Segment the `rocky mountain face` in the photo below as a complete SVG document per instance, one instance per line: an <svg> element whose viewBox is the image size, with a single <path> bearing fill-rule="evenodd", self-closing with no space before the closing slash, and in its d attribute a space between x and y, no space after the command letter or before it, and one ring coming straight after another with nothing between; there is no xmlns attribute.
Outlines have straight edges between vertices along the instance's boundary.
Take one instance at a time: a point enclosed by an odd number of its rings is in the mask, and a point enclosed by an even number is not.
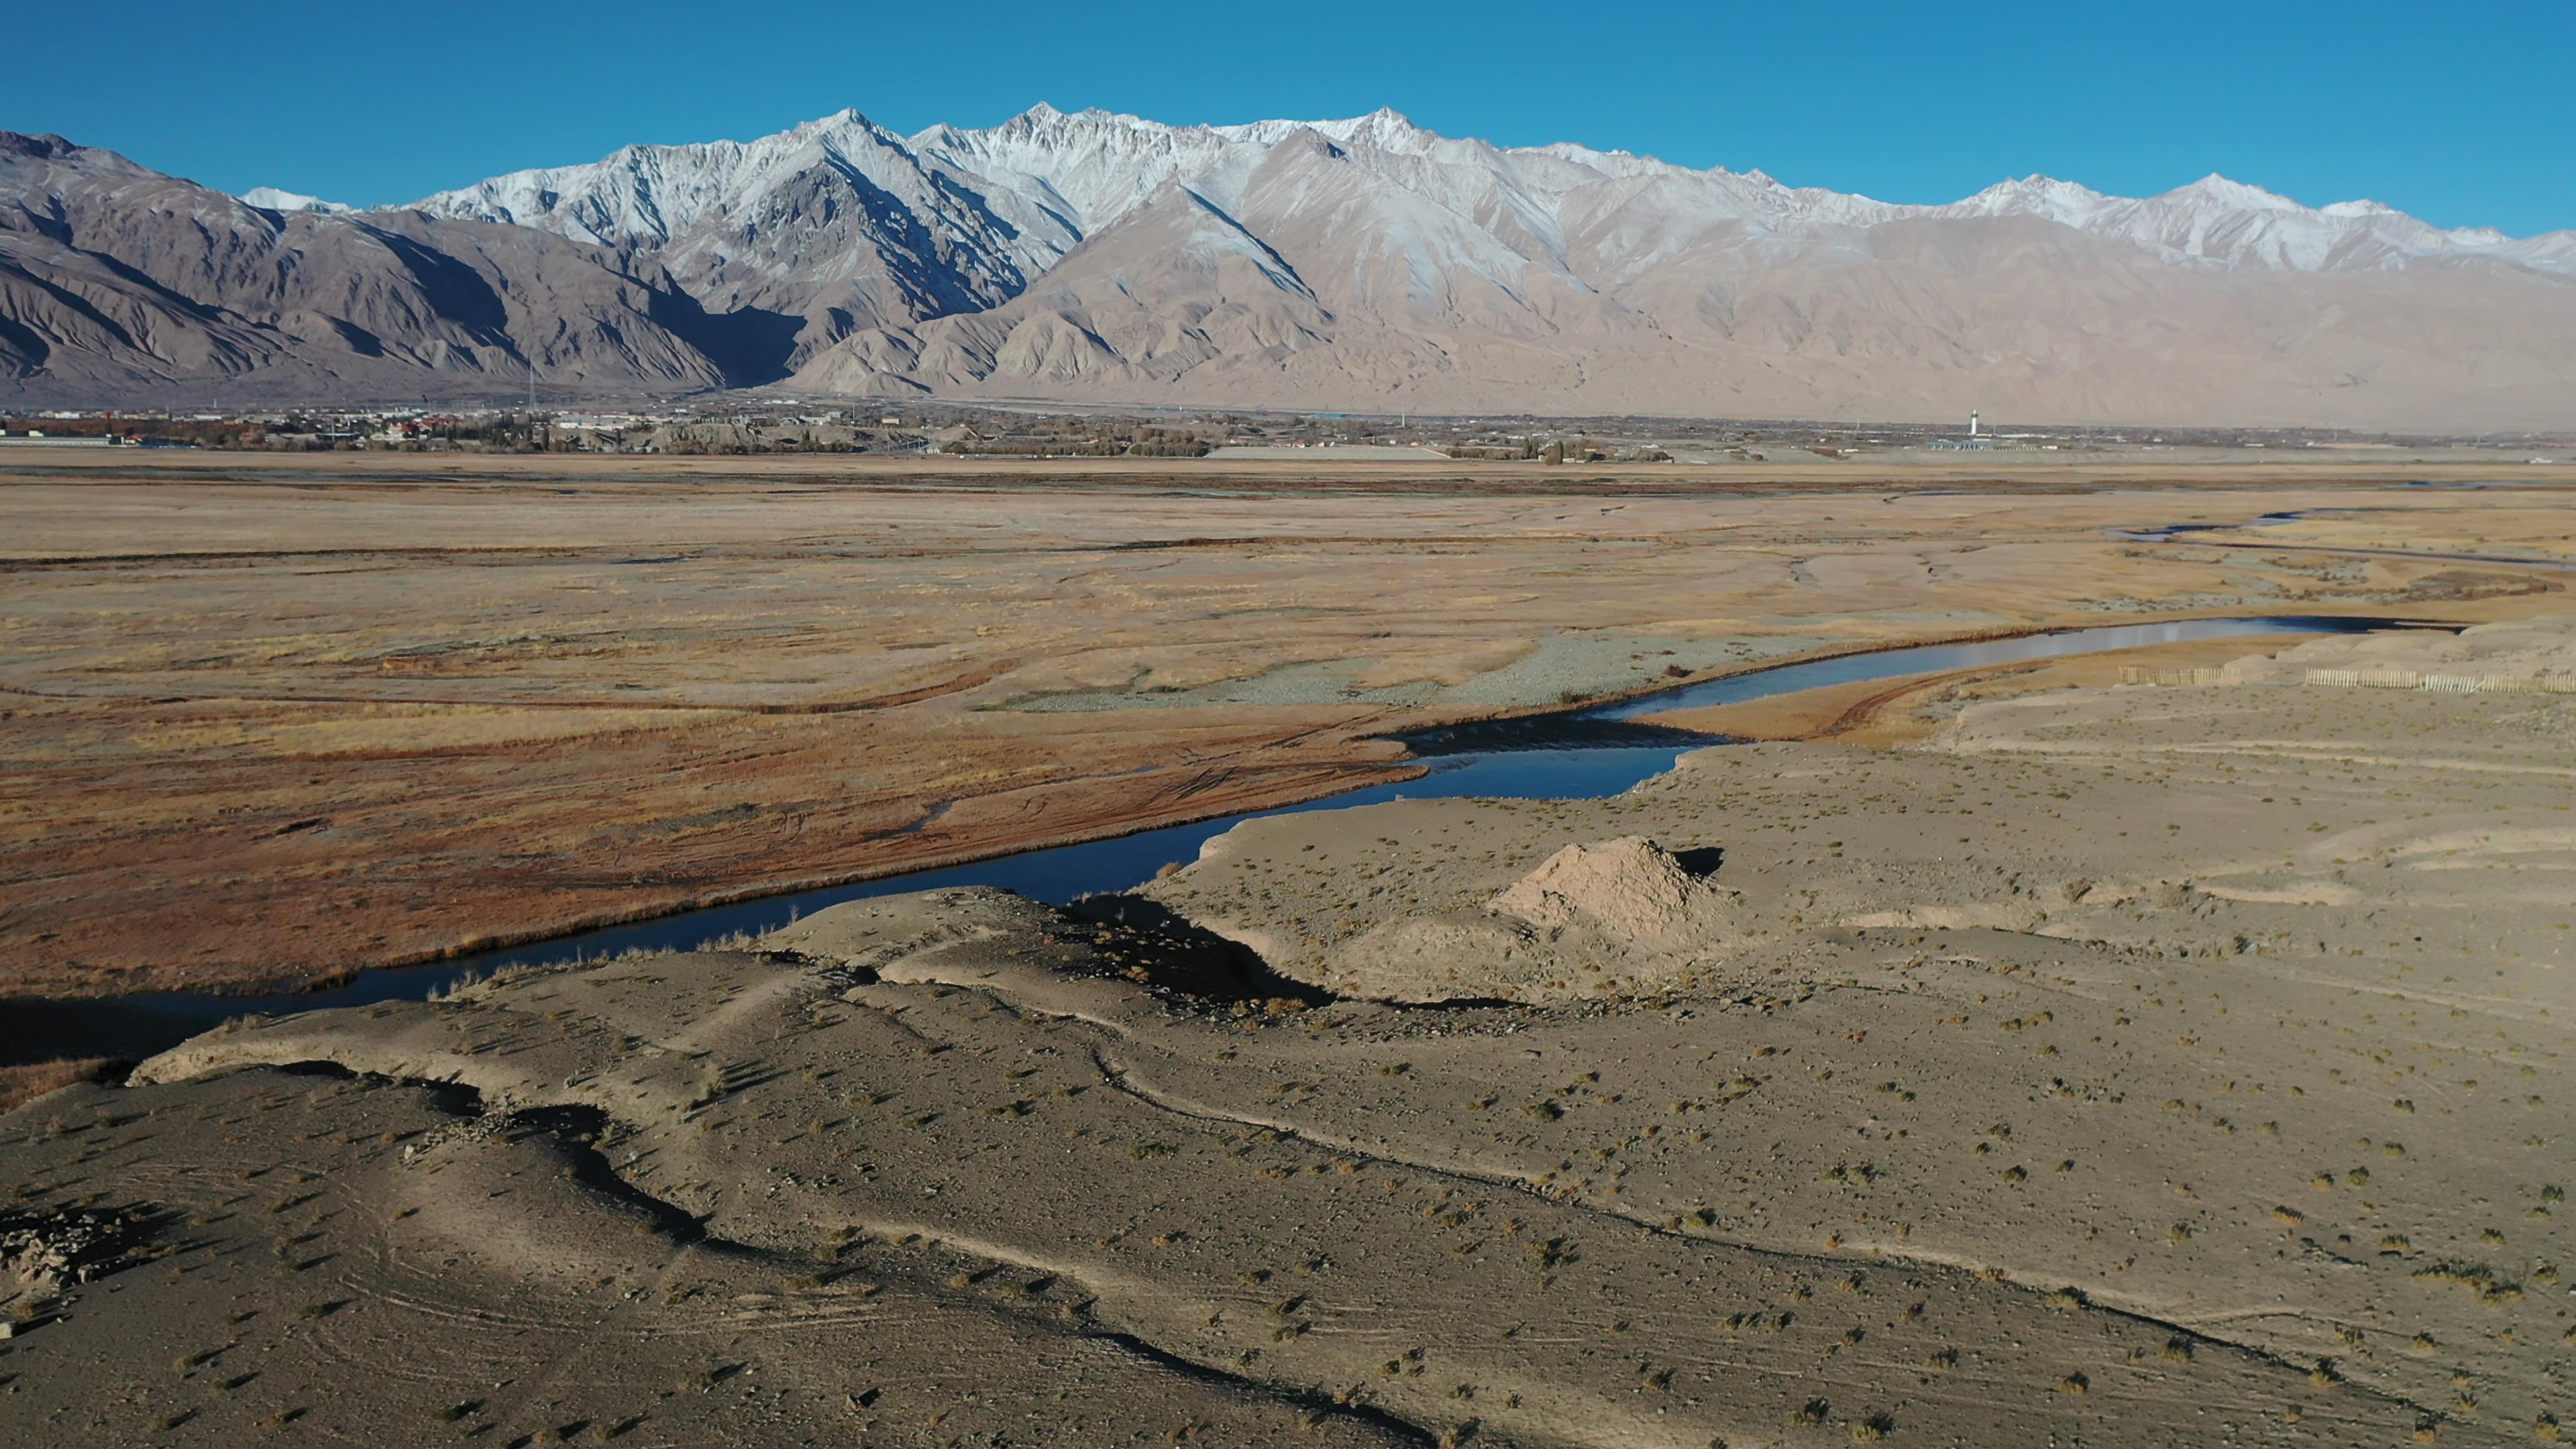
<svg viewBox="0 0 2576 1449"><path fill-rule="evenodd" d="M725 386L741 321L708 315L657 267L531 228L444 220L406 211L348 214L264 208L60 139L0 133L0 391L33 400L133 402L515 395L532 369L551 386L666 391Z"/></svg>
<svg viewBox="0 0 2576 1449"><path fill-rule="evenodd" d="M1388 110L1350 120L1187 127L1041 106L996 128L895 134L851 110L749 143L630 147L589 165L513 173L392 210L343 214L286 192L253 209L96 152L2 171L27 218L62 212L34 188L77 191L90 211L142 207L132 229L170 232L169 251L296 256L233 293L185 292L287 339L273 360L217 349L154 355L166 371L372 379L327 352L337 312L289 305L285 277L327 254L321 277L365 270L399 292L397 236L493 278L508 317L471 339L433 306L417 331L342 318L380 343L387 367L466 380L532 364L552 384L651 391L770 383L817 395L937 395L1328 408L1907 418L1965 411L2067 421L2196 421L2459 428L2549 426L2576 419L2576 232L2516 240L2488 230L2443 230L2371 202L2312 208L2216 176L2146 200L2111 197L2047 177L2008 182L1949 206L1907 206L1573 145L1512 149L1431 134ZM23 386L92 355L70 336L31 367L15 334L0 333ZM253 221L178 224L230 208ZM43 228L8 220L0 244Z"/></svg>

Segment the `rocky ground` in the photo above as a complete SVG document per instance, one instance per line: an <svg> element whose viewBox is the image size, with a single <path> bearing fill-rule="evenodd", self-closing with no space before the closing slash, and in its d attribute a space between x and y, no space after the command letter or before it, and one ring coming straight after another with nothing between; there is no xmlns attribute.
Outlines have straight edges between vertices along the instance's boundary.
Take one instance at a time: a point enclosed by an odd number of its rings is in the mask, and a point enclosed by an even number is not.
<svg viewBox="0 0 2576 1449"><path fill-rule="evenodd" d="M841 906L740 950L639 957L481 984L442 1000L242 1023L148 1062L130 1086L70 1085L0 1120L1 1245L23 1245L0 1373L0 1437L29 1442L1098 1444L1318 1442L1600 1446L2515 1443L2556 1438L2571 1355L2565 1193L2576 698L2294 684L2085 687L1963 703L1905 749L1797 742L1716 748L1610 801L1422 801L1253 822L1141 894L1060 911L989 891L938 892ZM2558 648L2526 629L2503 652Z"/></svg>

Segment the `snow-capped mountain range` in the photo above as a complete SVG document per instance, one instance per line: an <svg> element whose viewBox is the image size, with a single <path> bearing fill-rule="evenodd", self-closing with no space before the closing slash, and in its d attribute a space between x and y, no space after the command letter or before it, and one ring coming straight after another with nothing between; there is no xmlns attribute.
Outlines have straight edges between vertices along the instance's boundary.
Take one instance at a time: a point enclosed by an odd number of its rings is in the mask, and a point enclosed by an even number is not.
<svg viewBox="0 0 2576 1449"><path fill-rule="evenodd" d="M591 164L515 172L397 207L362 210L267 187L233 199L54 137L0 136L0 392L103 395L210 379L243 392L341 390L386 395L517 395L532 373L559 396L764 386L817 396L914 395L1367 410L1916 418L1982 409L2035 420L2248 422L2470 428L2576 423L2576 235L2441 229L2370 201L2314 208L2215 176L2142 200L2033 176L1945 205L1906 205L1570 144L1512 148L1433 134L1389 110L1343 120L1187 127L1041 105L997 127L895 133L850 110L749 142L627 147Z"/></svg>
<svg viewBox="0 0 2576 1449"><path fill-rule="evenodd" d="M2313 208L2215 174L2150 199L2120 198L2040 175L2005 181L1951 205L1898 205L1818 188L1789 188L1759 171L1695 170L1640 156L1564 143L1517 149L1435 135L1389 108L1353 119L1181 127L1093 109L1069 115L1043 103L1005 124L981 131L938 125L906 138L850 109L750 143L627 147L596 163L514 172L411 204L435 215L530 225L607 245L667 246L731 217L752 217L780 187L815 167L843 168L903 202L919 219L948 223L960 245L985 243L1011 271L1033 278L1081 241L1143 207L1160 187L1179 184L1223 211L1238 210L1244 189L1271 153L1304 133L1325 138L1436 208L1525 231L1538 263L1567 266L1565 239L1605 204L1652 216L1666 229L1740 222L1786 239L1913 218L2028 216L2135 243L2167 258L2311 272L2401 266L2419 259L2472 256L2562 272L2576 270L2576 231L2517 241L2491 229L2444 230L2366 199Z"/></svg>

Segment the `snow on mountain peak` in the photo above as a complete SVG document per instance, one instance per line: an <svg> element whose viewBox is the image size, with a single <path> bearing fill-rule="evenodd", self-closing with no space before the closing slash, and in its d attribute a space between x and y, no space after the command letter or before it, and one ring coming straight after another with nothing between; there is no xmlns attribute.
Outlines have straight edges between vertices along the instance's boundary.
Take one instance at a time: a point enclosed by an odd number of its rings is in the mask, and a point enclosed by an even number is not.
<svg viewBox="0 0 2576 1449"><path fill-rule="evenodd" d="M2193 201L2246 210L2306 211L2299 203L2260 187L2235 181L2215 172L2165 194L2169 198L2187 198Z"/></svg>
<svg viewBox="0 0 2576 1449"><path fill-rule="evenodd" d="M1432 137L1433 133L1413 122L1409 117L1390 106L1382 106L1366 115L1338 122L1330 121L1307 122L1311 126L1326 130L1342 129L1352 134L1365 134L1378 136Z"/></svg>
<svg viewBox="0 0 2576 1449"><path fill-rule="evenodd" d="M2035 174L2019 178L2008 178L1946 209L1951 215L2027 215L2081 228L2112 199L2079 184Z"/></svg>
<svg viewBox="0 0 2576 1449"><path fill-rule="evenodd" d="M304 212L328 214L346 213L357 209L350 205L262 185L241 193L238 199L252 207L285 213Z"/></svg>

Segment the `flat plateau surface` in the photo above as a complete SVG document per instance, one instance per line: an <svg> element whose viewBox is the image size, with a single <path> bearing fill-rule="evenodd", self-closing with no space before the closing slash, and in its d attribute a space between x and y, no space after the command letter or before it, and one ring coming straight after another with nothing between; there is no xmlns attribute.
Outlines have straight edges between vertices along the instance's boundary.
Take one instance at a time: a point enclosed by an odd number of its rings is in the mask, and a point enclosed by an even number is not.
<svg viewBox="0 0 2576 1449"><path fill-rule="evenodd" d="M2515 467L2511 488L2394 487L2495 479L2499 465L2455 457L2132 454L2064 464L1972 456L1962 462L1546 469L1534 465L637 458L91 453L19 449L0 468L0 991L62 995L299 980L532 938L752 893L850 879L1313 797L1408 769L1385 732L1614 694L1789 658L1988 632L2246 612L2364 613L2474 621L2549 608L2575 559L2562 469ZM2180 523L2217 527L2159 541L2113 536Z"/></svg>
<svg viewBox="0 0 2576 1449"><path fill-rule="evenodd" d="M2307 670L2576 679L2576 615L2470 631L2274 644L2208 687L2087 685L1922 699L1901 748L1806 740L1715 747L1609 800L1422 800L1246 822L1138 895L1067 912L985 889L919 893L842 905L737 949L639 956L476 984L441 999L238 1023L146 1062L127 1087L73 1085L0 1118L1 1230L66 1252L70 1271L21 1277L0 1358L0 1440L35 1443L1130 1445L1135 1443L1571 1446L2503 1445L2553 1440L2569 1407L2570 927L2576 923L2576 694L2328 687Z"/></svg>

